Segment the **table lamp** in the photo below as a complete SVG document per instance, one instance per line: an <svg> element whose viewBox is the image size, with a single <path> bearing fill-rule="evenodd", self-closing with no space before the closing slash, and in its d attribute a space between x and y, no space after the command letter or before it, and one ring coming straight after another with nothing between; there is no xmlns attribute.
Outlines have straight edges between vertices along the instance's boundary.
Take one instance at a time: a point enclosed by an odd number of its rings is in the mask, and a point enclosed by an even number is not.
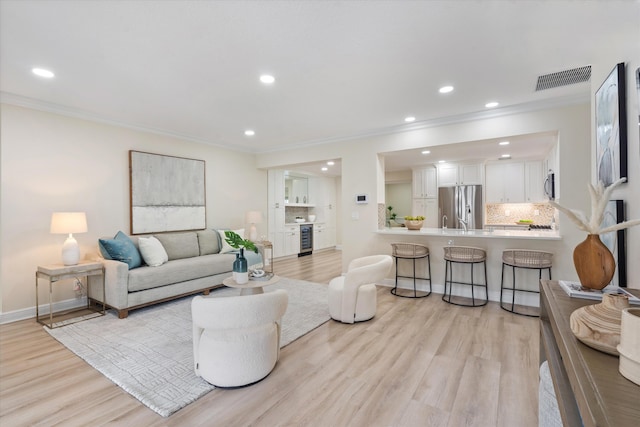
<svg viewBox="0 0 640 427"><path fill-rule="evenodd" d="M79 245L71 233L83 233L88 231L87 228L86 214L83 212L53 212L51 220L50 232L53 234L68 234L68 237L65 241L62 248L62 260L64 265L77 265L80 259L80 252Z"/></svg>
<svg viewBox="0 0 640 427"><path fill-rule="evenodd" d="M247 211L245 217L247 223L251 224L250 230L249 239L250 240L255 242L258 237L256 228L255 224L262 222L262 216L260 211Z"/></svg>

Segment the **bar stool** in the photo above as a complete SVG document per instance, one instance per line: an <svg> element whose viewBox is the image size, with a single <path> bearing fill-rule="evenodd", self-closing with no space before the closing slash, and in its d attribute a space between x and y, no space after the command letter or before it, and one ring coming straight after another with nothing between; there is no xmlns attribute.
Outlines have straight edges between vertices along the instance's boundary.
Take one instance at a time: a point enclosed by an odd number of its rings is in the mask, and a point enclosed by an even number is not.
<svg viewBox="0 0 640 427"><path fill-rule="evenodd" d="M406 243L391 243L392 249L392 255L395 259L395 287L390 292L394 295L407 298L422 298L430 295L432 291L430 261L430 256L428 247L420 244ZM405 278L413 278L413 296L409 295L397 294L398 286L398 277ZM413 262L413 276L402 276L398 274L398 259L411 259ZM429 278L416 277L416 259L428 258L427 260ZM420 291L426 293L419 295L416 288L416 279L421 280L427 280L429 283L429 291Z"/></svg>
<svg viewBox="0 0 640 427"><path fill-rule="evenodd" d="M500 302L501 309L517 314L532 317L539 317L539 315L517 310L515 306L515 296L517 292L539 293L539 283L538 281L538 290L518 289L516 287L515 268L536 269L539 271L539 281L542 278L542 270L547 269L549 276L549 280L551 280L551 271L553 254L545 251L518 249L508 249L503 251L502 260L503 260L502 267ZM512 267L512 288L506 287L504 283L504 272L505 266ZM503 291L512 291L511 308L508 308L508 301L506 308L503 298Z"/></svg>
<svg viewBox="0 0 640 427"><path fill-rule="evenodd" d="M445 269L445 288L442 300L448 303L461 306L475 307L487 305L488 300L487 280L486 259L486 253L484 249L474 247L454 246L444 247L444 258L446 262ZM452 296L452 284L458 284L471 286L471 304L459 301L455 302L451 300ZM469 264L471 268L471 282L461 282L453 280L453 263L458 263ZM484 284L474 283L474 264L482 263L484 267ZM485 291L485 299L476 303L475 293L474 291L475 287L484 287ZM447 293L447 283L450 287Z"/></svg>

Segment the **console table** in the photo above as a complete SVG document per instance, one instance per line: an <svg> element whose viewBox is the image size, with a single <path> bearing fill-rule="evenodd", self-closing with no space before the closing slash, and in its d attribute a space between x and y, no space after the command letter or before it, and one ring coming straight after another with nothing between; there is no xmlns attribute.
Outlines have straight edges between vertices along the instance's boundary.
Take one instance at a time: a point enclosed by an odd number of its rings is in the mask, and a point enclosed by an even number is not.
<svg viewBox="0 0 640 427"><path fill-rule="evenodd" d="M570 328L569 319L572 312L580 307L596 303L597 301L569 297L560 287L557 281L541 280L540 344L540 363L547 359L563 423L566 426L603 426L620 427L640 425L640 387L622 376L618 370L619 358L588 347L576 339ZM640 291L627 289L634 294L640 296Z"/></svg>

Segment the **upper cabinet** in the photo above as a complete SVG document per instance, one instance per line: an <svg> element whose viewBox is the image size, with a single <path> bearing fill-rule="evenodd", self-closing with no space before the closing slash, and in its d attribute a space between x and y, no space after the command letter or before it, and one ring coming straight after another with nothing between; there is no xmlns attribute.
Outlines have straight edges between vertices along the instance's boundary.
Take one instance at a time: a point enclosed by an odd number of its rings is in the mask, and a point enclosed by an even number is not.
<svg viewBox="0 0 640 427"><path fill-rule="evenodd" d="M486 183L485 187L485 197L486 203L520 203L525 202L524 167L524 162L502 162L487 164L485 174Z"/></svg>
<svg viewBox="0 0 640 427"><path fill-rule="evenodd" d="M531 203L538 203L546 201L543 189L545 175L543 172L543 161L527 161L525 164L525 194L526 202Z"/></svg>
<svg viewBox="0 0 640 427"><path fill-rule="evenodd" d="M472 164L448 164L438 165L437 171L438 173L438 186L442 187L460 185L469 185L482 184L482 165L478 163Z"/></svg>
<svg viewBox="0 0 640 427"><path fill-rule="evenodd" d="M309 189L309 183L307 177L290 174L285 176L284 183L284 202L288 204L300 204L304 205L311 204Z"/></svg>
<svg viewBox="0 0 640 427"><path fill-rule="evenodd" d="M412 192L414 199L425 198L437 198L437 180L436 169L431 167L413 170Z"/></svg>

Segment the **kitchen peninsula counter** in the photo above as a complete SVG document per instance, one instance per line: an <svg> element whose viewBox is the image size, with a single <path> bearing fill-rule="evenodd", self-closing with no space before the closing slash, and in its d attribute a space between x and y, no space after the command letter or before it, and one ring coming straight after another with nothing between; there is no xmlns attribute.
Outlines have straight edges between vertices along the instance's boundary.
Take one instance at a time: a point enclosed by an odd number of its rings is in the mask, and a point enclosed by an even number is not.
<svg viewBox="0 0 640 427"><path fill-rule="evenodd" d="M550 231L546 230L472 230L466 231L459 229L423 228L419 230L410 230L404 227L393 227L376 230L377 234L385 235L438 237L473 238L502 239L558 240L563 239L557 230Z"/></svg>

